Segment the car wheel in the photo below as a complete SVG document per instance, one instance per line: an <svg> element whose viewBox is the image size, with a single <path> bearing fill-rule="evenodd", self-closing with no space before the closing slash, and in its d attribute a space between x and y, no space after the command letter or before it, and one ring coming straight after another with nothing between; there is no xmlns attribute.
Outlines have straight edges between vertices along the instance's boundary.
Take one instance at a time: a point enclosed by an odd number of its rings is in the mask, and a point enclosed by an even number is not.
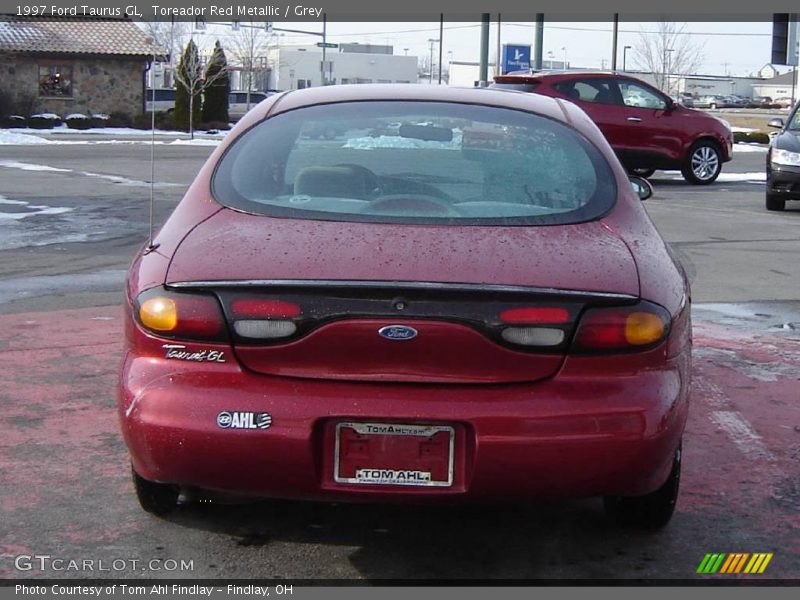
<svg viewBox="0 0 800 600"><path fill-rule="evenodd" d="M767 193L766 198L766 209L770 211L783 211L785 208L785 199L777 197L777 196Z"/></svg>
<svg viewBox="0 0 800 600"><path fill-rule="evenodd" d="M674 458L672 469L665 483L655 491L641 496L628 497L610 496L604 498L604 504L607 514L618 524L627 527L652 530L659 529L667 525L673 515L676 504L679 488L682 450L680 444Z"/></svg>
<svg viewBox="0 0 800 600"><path fill-rule="evenodd" d="M630 169L630 174L645 178L649 178L655 173L656 169L639 168Z"/></svg>
<svg viewBox="0 0 800 600"><path fill-rule="evenodd" d="M136 473L132 467L132 474L134 486L139 503L144 510L149 513L160 516L165 515L174 510L177 506L179 494L179 490L178 486L167 484L163 484L146 480Z"/></svg>
<svg viewBox="0 0 800 600"><path fill-rule="evenodd" d="M721 172L722 166L722 160L720 151L717 145L710 141L698 141L690 148L681 171L684 179L690 183L697 185L706 185L715 181Z"/></svg>

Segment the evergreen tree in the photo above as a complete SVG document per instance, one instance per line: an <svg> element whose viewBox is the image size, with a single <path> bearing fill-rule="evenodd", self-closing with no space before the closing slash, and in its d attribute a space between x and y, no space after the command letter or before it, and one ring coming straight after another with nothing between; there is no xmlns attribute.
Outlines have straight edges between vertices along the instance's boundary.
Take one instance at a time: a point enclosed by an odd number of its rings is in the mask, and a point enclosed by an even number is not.
<svg viewBox="0 0 800 600"><path fill-rule="evenodd" d="M230 80L228 72L227 58L219 41L217 40L211 59L206 68L205 75L206 84L202 112L202 121L206 123L215 122L229 123L229 117L228 109L229 105Z"/></svg>
<svg viewBox="0 0 800 600"><path fill-rule="evenodd" d="M173 119L178 128L193 132L194 127L199 121L201 114L201 94L203 82L203 71L198 50L194 42L190 40L183 53L175 76L176 82L176 98Z"/></svg>

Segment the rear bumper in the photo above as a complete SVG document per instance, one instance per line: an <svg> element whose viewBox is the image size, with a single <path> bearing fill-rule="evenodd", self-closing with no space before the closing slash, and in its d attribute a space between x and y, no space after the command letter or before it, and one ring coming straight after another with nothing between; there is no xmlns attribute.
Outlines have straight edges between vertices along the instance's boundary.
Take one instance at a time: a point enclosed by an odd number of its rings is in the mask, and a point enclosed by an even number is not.
<svg viewBox="0 0 800 600"><path fill-rule="evenodd" d="M557 378L530 384L498 385L433 385L350 383L271 377L243 372L231 365L180 364L177 373L175 361L126 355L120 384L119 413L122 429L136 471L146 479L220 491L275 497L347 501L483 500L595 496L612 494L633 495L653 491L665 481L685 425L688 407L689 355L683 354L660 369L620 371L620 359L569 359ZM453 486L434 488L334 483L333 474L333 445L330 433L339 421L443 424L453 426L456 432ZM269 429L221 429L216 416L223 411L269 412L273 420Z"/></svg>

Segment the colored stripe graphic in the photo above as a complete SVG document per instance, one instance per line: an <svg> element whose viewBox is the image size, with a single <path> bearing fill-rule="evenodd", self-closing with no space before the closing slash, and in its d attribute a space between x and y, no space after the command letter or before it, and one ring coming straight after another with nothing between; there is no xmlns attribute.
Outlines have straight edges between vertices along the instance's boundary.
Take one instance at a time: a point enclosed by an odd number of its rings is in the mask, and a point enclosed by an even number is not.
<svg viewBox="0 0 800 600"><path fill-rule="evenodd" d="M765 572L767 566L773 557L773 553L755 553L751 555L750 553L706 553L696 571L699 574L741 574L744 567L744 573L749 574L761 574Z"/></svg>
<svg viewBox="0 0 800 600"><path fill-rule="evenodd" d="M701 563L697 570L697 573L706 574L713 574L717 572L726 556L726 553L707 553Z"/></svg>
<svg viewBox="0 0 800 600"><path fill-rule="evenodd" d="M773 557L773 553L757 553L753 554L752 558L745 569L744 573L755 574L759 574L764 573L766 567Z"/></svg>

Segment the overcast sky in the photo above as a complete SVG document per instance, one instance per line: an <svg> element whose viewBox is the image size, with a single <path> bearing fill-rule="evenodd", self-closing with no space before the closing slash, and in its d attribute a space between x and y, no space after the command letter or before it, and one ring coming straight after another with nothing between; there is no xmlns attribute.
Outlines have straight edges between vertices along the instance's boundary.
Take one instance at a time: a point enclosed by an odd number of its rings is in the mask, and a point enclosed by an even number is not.
<svg viewBox="0 0 800 600"><path fill-rule="evenodd" d="M768 22L745 23L741 22L686 22L686 30L691 43L702 46L703 60L702 74L745 76L756 72L770 61L772 24ZM557 23L545 23L544 46L545 62L550 52L555 60L561 61L565 56L572 67L611 68L612 26L611 21L582 23L577 22ZM430 52L429 39L439 38L439 23L414 22L410 23L365 23L329 22L327 26L328 38L331 42L353 42L394 45L395 54L405 54L428 57ZM452 51L452 60L475 61L479 59L480 37L480 23L445 22L443 53L445 65ZM622 68L622 50L625 45L632 46L627 55L628 68L636 68L636 46L641 47L641 32L654 31L654 23L620 23L618 68ZM535 27L534 23L511 22L501 24L501 43L533 45ZM276 36L278 43L287 45L318 42L321 38L292 33L283 33ZM276 27L316 31L322 31L321 23L275 23ZM497 42L497 24L493 21L490 36L490 55L493 59ZM211 40L221 28L210 27L203 37ZM435 61L438 62L438 47L434 47Z"/></svg>

